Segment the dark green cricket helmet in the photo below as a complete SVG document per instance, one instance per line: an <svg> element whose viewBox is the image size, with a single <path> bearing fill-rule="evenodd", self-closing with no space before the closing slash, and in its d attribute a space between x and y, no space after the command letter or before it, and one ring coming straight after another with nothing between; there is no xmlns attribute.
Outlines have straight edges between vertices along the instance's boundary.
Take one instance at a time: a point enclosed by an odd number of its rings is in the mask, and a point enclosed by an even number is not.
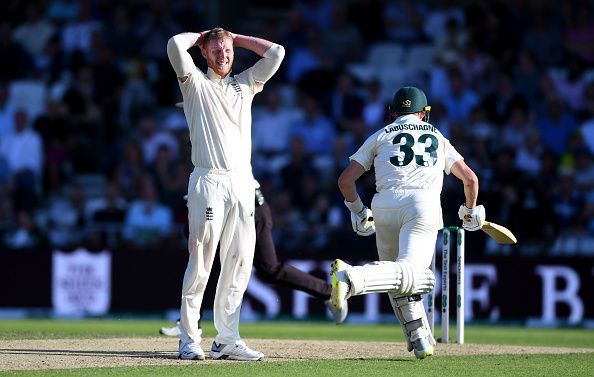
<svg viewBox="0 0 594 377"><path fill-rule="evenodd" d="M427 105L427 99L425 93L421 89L411 86L406 86L400 88L395 94L391 106L391 111L401 114L417 113L417 112L430 110L430 106Z"/></svg>

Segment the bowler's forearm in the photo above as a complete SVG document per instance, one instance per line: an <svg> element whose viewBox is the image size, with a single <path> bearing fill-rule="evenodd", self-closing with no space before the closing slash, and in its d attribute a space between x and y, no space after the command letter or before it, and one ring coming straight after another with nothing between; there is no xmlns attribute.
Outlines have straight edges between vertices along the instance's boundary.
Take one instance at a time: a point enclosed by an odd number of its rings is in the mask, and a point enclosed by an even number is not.
<svg viewBox="0 0 594 377"><path fill-rule="evenodd" d="M275 43L269 41L264 39L255 37L238 34L234 34L234 41L233 39L234 46L247 49L259 55L259 56L263 56Z"/></svg>
<svg viewBox="0 0 594 377"><path fill-rule="evenodd" d="M358 194L356 189L356 185L354 184L355 183L347 185L341 186L339 188L346 201L350 202L354 202L358 197Z"/></svg>

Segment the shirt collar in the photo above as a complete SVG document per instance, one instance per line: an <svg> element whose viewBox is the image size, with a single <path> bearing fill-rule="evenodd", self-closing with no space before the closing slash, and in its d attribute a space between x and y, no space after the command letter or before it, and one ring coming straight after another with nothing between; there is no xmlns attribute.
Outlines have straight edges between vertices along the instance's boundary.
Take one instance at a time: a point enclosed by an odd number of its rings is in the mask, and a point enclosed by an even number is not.
<svg viewBox="0 0 594 377"><path fill-rule="evenodd" d="M220 82L228 84L231 80L231 70L229 73L225 78L221 78L221 76L216 73L209 67L207 70L207 74L206 74L209 79L216 82Z"/></svg>
<svg viewBox="0 0 594 377"><path fill-rule="evenodd" d="M399 115L398 120L400 120L407 121L412 119L415 120L421 120L414 114L405 114L400 116Z"/></svg>

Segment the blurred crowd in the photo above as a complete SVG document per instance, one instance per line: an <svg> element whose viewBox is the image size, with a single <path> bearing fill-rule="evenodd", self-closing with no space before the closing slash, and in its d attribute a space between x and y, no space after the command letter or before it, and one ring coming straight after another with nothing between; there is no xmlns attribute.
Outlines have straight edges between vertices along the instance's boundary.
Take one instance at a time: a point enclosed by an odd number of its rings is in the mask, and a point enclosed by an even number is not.
<svg viewBox="0 0 594 377"><path fill-rule="evenodd" d="M93 247L181 247L186 217L185 195L191 166L189 159L188 132L183 112L173 105L182 99L166 54L167 39L181 31L200 31L219 25L237 33L260 36L283 45L288 52L279 72L255 100L253 111L253 170L273 211L275 243L285 252L336 254L336 247L349 247L344 237L352 237L348 211L343 205L336 184L338 173L348 164L348 158L372 132L389 123L387 105L400 85L416 85L424 90L432 107L431 122L447 136L480 178L479 202L486 207L488 219L511 228L521 243L515 251L530 255L594 254L594 7L590 1L545 1L511 0L488 1L414 0L283 0L268 9L257 1L242 1L245 12L230 24L211 25L203 2L187 0L42 0L6 1L0 21L0 244L9 249L44 247L67 248L83 244ZM463 201L463 190L458 181L446 177L442 196L445 225L457 225L457 208ZM471 253L495 254L510 252L483 238ZM369 204L375 190L372 171L358 188L363 201ZM251 53L237 49L234 70L238 73L257 59ZM198 67L206 68L198 51L191 51Z"/></svg>

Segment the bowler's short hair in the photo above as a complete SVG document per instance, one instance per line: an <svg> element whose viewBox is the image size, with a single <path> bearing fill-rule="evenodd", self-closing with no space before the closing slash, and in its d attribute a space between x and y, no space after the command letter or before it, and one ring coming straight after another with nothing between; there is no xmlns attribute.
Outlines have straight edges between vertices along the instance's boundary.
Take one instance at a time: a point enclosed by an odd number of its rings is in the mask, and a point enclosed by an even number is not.
<svg viewBox="0 0 594 377"><path fill-rule="evenodd" d="M202 38L203 40L202 46L205 47L211 41L216 41L223 38L228 38L232 40L233 39L232 34L228 31L220 27L216 27L208 31L204 34Z"/></svg>

